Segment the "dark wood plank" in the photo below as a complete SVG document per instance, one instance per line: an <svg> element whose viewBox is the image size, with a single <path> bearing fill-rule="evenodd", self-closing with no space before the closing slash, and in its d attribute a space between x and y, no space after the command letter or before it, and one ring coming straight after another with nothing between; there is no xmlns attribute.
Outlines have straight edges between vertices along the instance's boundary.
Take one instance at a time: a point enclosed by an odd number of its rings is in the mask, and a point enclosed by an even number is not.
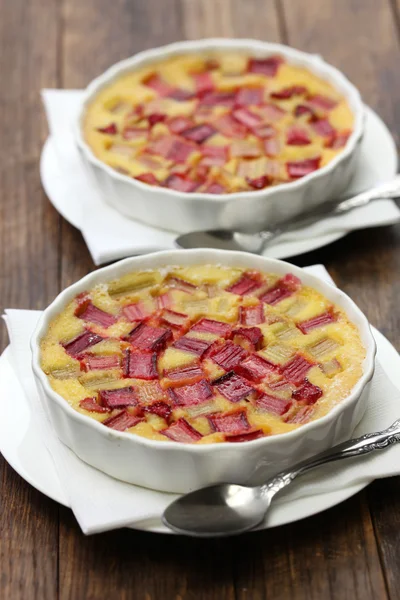
<svg viewBox="0 0 400 600"><path fill-rule="evenodd" d="M41 189L38 168L40 152L47 130L38 92L42 86L58 86L57 66L57 35L59 27L59 8L56 0L33 0L29 2L0 0L0 69L2 76L0 103L2 118L0 122L0 190L1 194L0 217L0 258L1 270L0 307L43 308L58 292L59 277L58 244L59 216L50 206ZM57 591L58 506L35 490L21 478L0 457L0 598L22 600L28 598L42 600L55 598ZM1 350L7 343L7 336L3 325L0 329Z"/></svg>

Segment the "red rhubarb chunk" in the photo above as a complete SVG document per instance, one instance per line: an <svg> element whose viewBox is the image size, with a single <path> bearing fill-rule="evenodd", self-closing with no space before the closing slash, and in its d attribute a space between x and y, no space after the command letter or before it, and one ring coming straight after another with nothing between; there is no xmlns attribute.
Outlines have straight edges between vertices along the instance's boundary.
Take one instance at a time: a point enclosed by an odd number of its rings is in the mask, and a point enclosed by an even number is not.
<svg viewBox="0 0 400 600"><path fill-rule="evenodd" d="M203 145L200 150L203 156L208 157L214 157L221 158L225 160L227 160L227 154L228 154L226 146L217 146Z"/></svg>
<svg viewBox="0 0 400 600"><path fill-rule="evenodd" d="M337 149L341 148L345 146L348 140L351 133L350 131L346 131L344 132L338 132L331 138L326 142L325 146L330 148L333 149Z"/></svg>
<svg viewBox="0 0 400 600"><path fill-rule="evenodd" d="M177 175L171 175L167 177L164 183L165 187L186 193L194 191L198 187L198 183L190 179L183 176Z"/></svg>
<svg viewBox="0 0 400 600"><path fill-rule="evenodd" d="M168 325L174 328L180 328L187 324L188 320L188 316L186 314L180 313L167 309L162 312L161 320Z"/></svg>
<svg viewBox="0 0 400 600"><path fill-rule="evenodd" d="M193 76L195 83L196 94L201 96L208 92L212 92L214 89L214 85L212 77L210 73L206 71L206 72L194 74Z"/></svg>
<svg viewBox="0 0 400 600"><path fill-rule="evenodd" d="M216 182L212 182L204 189L204 193L216 194L220 194L225 193L226 189L225 187L220 184Z"/></svg>
<svg viewBox="0 0 400 600"><path fill-rule="evenodd" d="M166 385L169 387L173 387L192 384L197 382L201 380L204 376L203 372L199 365L196 363L185 367L180 367L173 369L164 372L164 377L169 380Z"/></svg>
<svg viewBox="0 0 400 600"><path fill-rule="evenodd" d="M306 114L312 117L313 117L315 113L314 112L309 106L301 104L300 104L295 107L294 111L294 115L295 117L299 117Z"/></svg>
<svg viewBox="0 0 400 600"><path fill-rule="evenodd" d="M335 136L336 130L333 128L328 119L317 119L311 121L311 125L315 132L320 136L330 138Z"/></svg>
<svg viewBox="0 0 400 600"><path fill-rule="evenodd" d="M318 157L312 158L296 161L290 161L286 163L287 170L288 174L291 178L299 178L307 175L318 169L320 165L321 158L319 155Z"/></svg>
<svg viewBox="0 0 400 600"><path fill-rule="evenodd" d="M157 415L158 416L165 419L168 422L172 413L172 409L170 405L163 401L159 401L151 404L145 407L144 408L144 412Z"/></svg>
<svg viewBox="0 0 400 600"><path fill-rule="evenodd" d="M187 139L200 144L216 133L216 131L211 125L205 124L200 124L185 130L181 132L181 135Z"/></svg>
<svg viewBox="0 0 400 600"><path fill-rule="evenodd" d="M138 303L125 306L122 310L124 315L129 321L133 322L137 321L141 321L145 319L149 316L149 312L147 310L145 306L142 302L138 302Z"/></svg>
<svg viewBox="0 0 400 600"><path fill-rule="evenodd" d="M240 106L255 105L261 104L263 100L264 90L262 87L242 87L237 91L236 96L236 104Z"/></svg>
<svg viewBox="0 0 400 600"><path fill-rule="evenodd" d="M144 173L135 177L135 179L139 180L150 185L158 185L158 181L156 177L152 173L148 172L150 173Z"/></svg>
<svg viewBox="0 0 400 600"><path fill-rule="evenodd" d="M151 74L143 83L157 92L161 96L167 96L175 90L171 85L164 81L162 79L159 75L155 74Z"/></svg>
<svg viewBox="0 0 400 600"><path fill-rule="evenodd" d="M120 364L120 360L118 355L102 356L91 355L87 355L83 360L84 371L97 370L102 370L107 369L118 368Z"/></svg>
<svg viewBox="0 0 400 600"><path fill-rule="evenodd" d="M71 357L76 358L81 354L88 348L98 343L104 339L104 338L100 336L89 331L85 331L84 333L78 336L71 341L65 344L62 344L65 350Z"/></svg>
<svg viewBox="0 0 400 600"><path fill-rule="evenodd" d="M190 154L195 150L195 146L181 139L174 137L163 136L152 142L148 150L169 160L180 163L185 163Z"/></svg>
<svg viewBox="0 0 400 600"><path fill-rule="evenodd" d="M304 335L316 328L322 327L336 321L336 317L332 311L328 311L324 313L312 318L302 322L297 323L297 327L301 330Z"/></svg>
<svg viewBox="0 0 400 600"><path fill-rule="evenodd" d="M288 411L291 405L291 401L286 399L275 397L271 395L267 394L263 394L255 400L255 404L258 409L277 415L282 415Z"/></svg>
<svg viewBox="0 0 400 600"><path fill-rule="evenodd" d="M240 123L229 114L225 114L216 119L213 124L219 132L228 137L237 138L245 138L247 129L242 123Z"/></svg>
<svg viewBox="0 0 400 600"><path fill-rule="evenodd" d="M148 354L132 352L127 349L124 359L124 375L127 377L148 380L153 380L158 378L157 367L157 353Z"/></svg>
<svg viewBox="0 0 400 600"><path fill-rule="evenodd" d="M275 104L263 104L258 111L262 118L269 123L273 123L280 120L284 116L286 112L285 110Z"/></svg>
<svg viewBox="0 0 400 600"><path fill-rule="evenodd" d="M207 350L211 346L212 342L194 338L191 338L187 336L183 336L175 342L174 341L173 347L183 351L188 352L194 354L198 356L202 356Z"/></svg>
<svg viewBox="0 0 400 600"><path fill-rule="evenodd" d="M225 337L229 334L231 330L231 326L227 323L206 318L201 318L195 325L191 327L191 331L210 333L217 335L221 337Z"/></svg>
<svg viewBox="0 0 400 600"><path fill-rule="evenodd" d="M241 346L231 343L233 342L228 341L218 350L212 354L212 360L226 370L229 370L236 366L246 357L247 353Z"/></svg>
<svg viewBox="0 0 400 600"><path fill-rule="evenodd" d="M246 432L250 429L250 425L247 419L246 410L244 409L229 413L212 415L207 418L213 431L223 432L231 434L241 434Z"/></svg>
<svg viewBox="0 0 400 600"><path fill-rule="evenodd" d="M288 129L286 137L286 143L289 145L302 146L307 145L311 143L311 139L307 131L303 128L295 125Z"/></svg>
<svg viewBox="0 0 400 600"><path fill-rule="evenodd" d="M301 387L297 389L292 393L292 397L296 400L304 401L308 404L314 404L318 399L322 397L323 393L322 389L306 380L306 381Z"/></svg>
<svg viewBox="0 0 400 600"><path fill-rule="evenodd" d="M200 101L200 106L216 106L221 105L219 106L233 107L235 100L235 93L231 92L208 92L203 94Z"/></svg>
<svg viewBox="0 0 400 600"><path fill-rule="evenodd" d="M266 75L270 77L274 77L277 73L280 66L284 61L280 56L271 56L267 58L261 59L250 58L248 64L248 71L253 73L257 73Z"/></svg>
<svg viewBox="0 0 400 600"><path fill-rule="evenodd" d="M248 294L261 286L260 282L254 279L245 273L240 279L229 287L227 289L228 292L242 296Z"/></svg>
<svg viewBox="0 0 400 600"><path fill-rule="evenodd" d="M89 397L84 399L79 402L79 406L84 409L90 412L103 413L109 412L109 409L105 407L99 405L94 397L92 398Z"/></svg>
<svg viewBox="0 0 400 600"><path fill-rule="evenodd" d="M281 146L279 140L274 138L270 138L272 139L266 139L264 142L264 148L265 154L269 157L274 157L278 155L281 149Z"/></svg>
<svg viewBox="0 0 400 600"><path fill-rule="evenodd" d="M112 135L114 135L118 133L117 126L115 123L112 123L104 127L98 128L97 131L99 131L101 133Z"/></svg>
<svg viewBox="0 0 400 600"><path fill-rule="evenodd" d="M337 106L337 101L325 96L318 94L308 98L308 103L318 109L322 109L327 111L331 110Z"/></svg>
<svg viewBox="0 0 400 600"><path fill-rule="evenodd" d="M170 339L172 339L172 332L168 329L153 327L141 322L132 330L127 338L132 345L142 350L153 351L158 351L162 350Z"/></svg>
<svg viewBox="0 0 400 600"><path fill-rule="evenodd" d="M271 138L275 136L276 132L275 128L271 125L267 124L262 124L252 128L252 133L256 136L262 139L267 139Z"/></svg>
<svg viewBox="0 0 400 600"><path fill-rule="evenodd" d="M220 394L233 403L239 402L254 392L254 388L243 378L232 371L213 382L213 385Z"/></svg>
<svg viewBox="0 0 400 600"><path fill-rule="evenodd" d="M313 363L309 362L306 358L300 355L296 355L288 364L283 367L282 372L284 378L292 383L299 384L303 382L305 378L307 373L313 365Z"/></svg>
<svg viewBox="0 0 400 600"><path fill-rule="evenodd" d="M188 443L192 443L197 441L203 437L201 433L192 427L185 419L181 418L168 428L161 431L160 432L172 440L177 442Z"/></svg>
<svg viewBox="0 0 400 600"><path fill-rule="evenodd" d="M255 306L245 307L240 307L240 320L241 324L251 326L257 325L265 322L264 308L262 304L260 303Z"/></svg>
<svg viewBox="0 0 400 600"><path fill-rule="evenodd" d="M193 126L193 122L188 118L183 116L178 116L174 118L173 118L168 122L168 126L171 132L175 134L179 134L186 129L187 129Z"/></svg>
<svg viewBox="0 0 400 600"><path fill-rule="evenodd" d="M261 121L261 117L258 115L245 108L241 108L233 111L232 116L240 123L249 128L255 127L259 125Z"/></svg>
<svg viewBox="0 0 400 600"><path fill-rule="evenodd" d="M147 117L151 128L153 126L157 123L162 122L166 120L166 115L164 114L158 113L155 113L148 115L148 117Z"/></svg>
<svg viewBox="0 0 400 600"><path fill-rule="evenodd" d="M264 175L254 179L246 178L246 182L247 181L249 185L255 189L261 189L267 186L271 183L271 179L268 175Z"/></svg>
<svg viewBox="0 0 400 600"><path fill-rule="evenodd" d="M240 344L245 350L253 351L261 349L263 341L263 335L261 330L257 327L250 327L246 328L238 328L234 330L232 334L232 338L235 344Z"/></svg>
<svg viewBox="0 0 400 600"><path fill-rule="evenodd" d="M134 426L143 420L137 416L130 413L126 411L122 411L116 415L109 418L102 422L105 426L118 431L124 431Z"/></svg>
<svg viewBox="0 0 400 600"><path fill-rule="evenodd" d="M127 407L128 406L135 406L139 403L135 392L133 387L126 387L126 388L107 390L101 390L99 393L99 400L101 405L111 409Z"/></svg>
<svg viewBox="0 0 400 600"><path fill-rule="evenodd" d="M282 278L260 298L261 301L267 303L265 304L274 305L278 303L284 299L294 294L301 286L301 282L295 275L287 274Z"/></svg>
<svg viewBox="0 0 400 600"><path fill-rule="evenodd" d="M166 292L156 297L157 308L160 310L167 308L171 305L171 298L168 292Z"/></svg>
<svg viewBox="0 0 400 600"><path fill-rule="evenodd" d="M177 101L184 102L190 100L194 98L194 94L192 92L178 88L174 88L168 95L168 98L170 98Z"/></svg>
<svg viewBox="0 0 400 600"><path fill-rule="evenodd" d="M177 277L169 277L168 280L169 285L174 288L187 293L189 294L193 294L194 290L196 290L196 286L184 280Z"/></svg>
<svg viewBox="0 0 400 600"><path fill-rule="evenodd" d="M206 156L200 160L198 164L202 167L209 167L216 166L221 167L225 165L226 161L226 159L222 157L214 156L215 157L210 156Z"/></svg>
<svg viewBox="0 0 400 600"><path fill-rule="evenodd" d="M182 406L190 406L199 404L209 399L212 395L212 389L207 380L203 379L193 384L181 387L169 388L168 392L175 405Z"/></svg>
<svg viewBox="0 0 400 600"><path fill-rule="evenodd" d="M100 309L89 301L79 305L75 312L75 315L82 320L102 326L103 328L107 328L116 323L116 318L112 315Z"/></svg>
<svg viewBox="0 0 400 600"><path fill-rule="evenodd" d="M253 354L248 357L239 364L235 369L238 374L244 377L249 380L257 383L261 381L271 373L276 372L279 368L277 366L270 363L258 355Z"/></svg>
<svg viewBox="0 0 400 600"><path fill-rule="evenodd" d="M310 406L302 406L296 413L288 418L284 419L288 423L304 423L310 420L310 418L315 410Z"/></svg>
<svg viewBox="0 0 400 600"><path fill-rule="evenodd" d="M277 99L283 100L290 99L295 96L303 95L307 92L307 88L303 86L299 85L294 85L289 87L274 91L270 94L272 98Z"/></svg>
<svg viewBox="0 0 400 600"><path fill-rule="evenodd" d="M234 435L230 435L226 434L225 437L225 441L235 443L251 441L259 438L264 436L264 432L260 429L256 430L250 431L249 432L242 434Z"/></svg>

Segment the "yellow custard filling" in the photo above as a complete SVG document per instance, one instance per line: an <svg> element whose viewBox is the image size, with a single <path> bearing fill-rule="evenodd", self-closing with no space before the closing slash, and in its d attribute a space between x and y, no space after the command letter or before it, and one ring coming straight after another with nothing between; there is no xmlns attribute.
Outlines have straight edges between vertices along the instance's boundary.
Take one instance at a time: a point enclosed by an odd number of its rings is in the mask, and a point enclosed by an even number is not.
<svg viewBox="0 0 400 600"><path fill-rule="evenodd" d="M340 308L290 274L280 277L275 274L209 265L201 265L132 273L78 295L52 322L41 343L41 365L51 385L75 410L119 431L125 431L158 441L171 440L198 444L228 441L245 441L286 432L324 415L348 395L361 376L365 351L357 330Z"/></svg>
<svg viewBox="0 0 400 600"><path fill-rule="evenodd" d="M353 128L354 118L346 99L327 82L308 70L289 64L277 55L260 59L238 53L209 53L198 55L183 55L170 58L125 74L102 89L88 106L83 125L85 139L99 159L121 173L152 185L161 186L183 192L200 192L220 194L255 190L295 180L329 163L344 147Z"/></svg>

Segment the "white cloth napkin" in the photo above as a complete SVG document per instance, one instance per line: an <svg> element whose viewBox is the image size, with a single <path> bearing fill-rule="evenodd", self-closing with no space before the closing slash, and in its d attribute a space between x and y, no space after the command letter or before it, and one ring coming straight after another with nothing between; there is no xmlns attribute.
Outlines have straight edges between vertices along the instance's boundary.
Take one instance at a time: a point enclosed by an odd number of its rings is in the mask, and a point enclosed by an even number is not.
<svg viewBox="0 0 400 600"><path fill-rule="evenodd" d="M66 496L83 532L91 534L127 526L133 526L149 520L158 524L163 510L177 495L158 492L120 482L85 464L58 440L38 395L31 367L30 338L40 315L39 311L7 309L4 318L10 336L12 364L28 399L35 419L35 426L41 429L43 439L53 460ZM274 503L289 503L296 498L324 493L361 482L369 482L376 478L400 474L400 445L361 458L339 463L319 469L299 479L277 498ZM400 393L389 380L381 367L377 365L376 374L373 381L369 404L365 416L355 432L355 436L385 428L400 416ZM305 270L331 280L323 265L316 265Z"/></svg>
<svg viewBox="0 0 400 600"><path fill-rule="evenodd" d="M94 262L98 265L135 254L140 254L162 249L174 248L175 233L150 227L122 216L104 201L95 181L91 178L80 157L74 139L74 130L83 92L79 90L43 90L42 95L50 131L56 150L62 176L62 185L67 187L69 197L79 198L82 212L80 221L82 233ZM381 200L378 211L375 206L370 205L339 217L326 219L301 230L283 235L279 238L278 243L308 239L336 231L349 231L374 226L390 225L400 221L400 211L392 200Z"/></svg>

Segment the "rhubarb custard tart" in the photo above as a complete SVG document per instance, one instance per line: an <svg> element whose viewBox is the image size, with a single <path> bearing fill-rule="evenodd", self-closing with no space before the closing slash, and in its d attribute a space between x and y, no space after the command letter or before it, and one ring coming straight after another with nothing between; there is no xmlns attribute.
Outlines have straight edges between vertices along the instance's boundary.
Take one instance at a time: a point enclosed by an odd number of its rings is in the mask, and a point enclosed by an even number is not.
<svg viewBox="0 0 400 600"><path fill-rule="evenodd" d="M204 444L223 442L241 442L288 432L325 415L346 397L361 377L366 353L357 328L349 319L343 309L291 273L277 274L239 267L202 264L186 266L176 266L131 272L76 295L51 322L40 343L40 363L52 388L77 411L102 423L105 428L132 433L152 440Z"/></svg>
<svg viewBox="0 0 400 600"><path fill-rule="evenodd" d="M154 186L161 186L182 192L222 194L255 190L296 180L326 165L344 148L353 128L354 117L345 97L329 83L305 68L291 64L282 56L274 55L262 58L227 51L174 56L122 75L103 88L87 107L83 128L86 141L99 159L119 172Z"/></svg>

